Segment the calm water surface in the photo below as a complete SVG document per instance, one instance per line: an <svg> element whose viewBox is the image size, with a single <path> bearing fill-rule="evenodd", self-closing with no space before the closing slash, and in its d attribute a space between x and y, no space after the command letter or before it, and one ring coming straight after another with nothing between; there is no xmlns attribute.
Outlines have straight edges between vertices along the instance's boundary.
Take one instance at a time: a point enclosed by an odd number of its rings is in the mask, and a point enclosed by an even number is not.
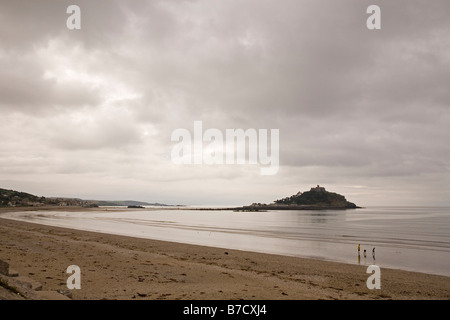
<svg viewBox="0 0 450 320"><path fill-rule="evenodd" d="M450 276L450 208L386 207L378 207L354 210L340 211L331 210L323 211L279 211L255 212L172 210L148 210L119 212L115 211L62 212L58 211L16 212L3 214L2 217L48 225L146 238L226 248L311 258L365 265L375 264L379 266L438 274ZM362 247L359 257L357 250L358 243ZM375 247L375 257L371 254ZM364 257L364 250L368 251Z"/></svg>

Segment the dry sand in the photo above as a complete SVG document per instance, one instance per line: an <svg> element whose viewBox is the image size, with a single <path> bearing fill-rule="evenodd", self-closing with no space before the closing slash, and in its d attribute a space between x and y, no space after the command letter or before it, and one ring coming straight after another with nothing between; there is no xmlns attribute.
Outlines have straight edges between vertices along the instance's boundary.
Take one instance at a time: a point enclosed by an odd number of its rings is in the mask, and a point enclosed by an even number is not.
<svg viewBox="0 0 450 320"><path fill-rule="evenodd" d="M222 300L237 299L260 300L315 299L450 299L450 277L381 268L381 289L369 290L365 284L368 277L365 266L347 264L267 254L240 251L136 238L75 230L14 221L0 218L0 259L5 261L21 275L42 283L42 290L67 290L66 281L70 275L65 272L69 265L78 265L81 270L81 290L71 290L73 299L167 299ZM3 288L0 292L0 298L10 298Z"/></svg>

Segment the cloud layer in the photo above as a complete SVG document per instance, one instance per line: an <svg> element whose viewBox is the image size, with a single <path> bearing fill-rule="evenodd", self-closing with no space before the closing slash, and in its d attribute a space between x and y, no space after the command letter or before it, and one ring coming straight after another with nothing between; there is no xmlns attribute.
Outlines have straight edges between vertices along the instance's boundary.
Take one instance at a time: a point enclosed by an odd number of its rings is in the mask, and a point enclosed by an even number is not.
<svg viewBox="0 0 450 320"><path fill-rule="evenodd" d="M19 3L1 0L0 6L0 110L2 117L0 148L0 182L3 186L46 195L145 200L175 203L218 204L246 204L250 202L269 202L319 184L346 195L349 200L358 204L448 205L450 148L448 144L450 118L448 84L450 80L450 22L446 15L450 8L448 1L376 1L382 10L382 30L370 31L366 27L368 1L347 0L293 1L246 0L242 1L195 0L163 1L23 1ZM276 176L259 176L259 166L245 165L176 166L170 160L172 131L180 127L193 131L194 120L202 120L205 128L280 129L280 170ZM75 3L81 7L81 30L67 30L66 7Z"/></svg>

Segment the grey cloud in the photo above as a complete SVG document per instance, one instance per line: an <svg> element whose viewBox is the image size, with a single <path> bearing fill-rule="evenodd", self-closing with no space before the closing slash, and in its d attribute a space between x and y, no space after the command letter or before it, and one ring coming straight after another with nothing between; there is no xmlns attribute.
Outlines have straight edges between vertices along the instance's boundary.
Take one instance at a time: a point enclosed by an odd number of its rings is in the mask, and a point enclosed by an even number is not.
<svg viewBox="0 0 450 320"><path fill-rule="evenodd" d="M111 114L107 111L92 114L91 117L84 116L80 117L76 116L72 117L57 117L49 124L48 139L59 149L79 150L110 149L116 149L124 147L132 148L142 142L143 134L139 127L129 120L129 116L125 113L111 109ZM88 110L84 111L89 114Z"/></svg>
<svg viewBox="0 0 450 320"><path fill-rule="evenodd" d="M144 172L140 186L152 188L152 179L167 180L167 188L172 187L176 179L193 189L203 190L202 182L195 180L196 175L218 187L226 183L230 191L232 181L244 186L234 193L248 192L251 181L265 182L243 168L174 169L163 155L171 148L170 133L177 128L192 130L193 120L202 120L208 128L280 128L280 173L269 181L282 189L283 184L301 180L306 184L324 181L337 185L344 180L355 185L371 184L373 188L387 180L393 185L404 186L413 181L431 185L434 178L439 186L448 181L448 160L450 151L447 145L450 96L447 91L450 47L447 35L450 25L447 15L450 5L447 0L425 1L376 1L382 9L382 30L370 31L365 27L366 9L373 2L356 0L334 1L200 1L76 1L82 10L82 30L71 32L64 26L67 16L65 10L72 1L1 1L0 20L0 109L6 122L21 114L30 129L23 131L15 121L1 132L14 138L15 143L4 143L10 153L24 159L5 158L20 168L43 165L35 156L36 150L26 151L32 136L34 143L41 143L44 154L57 153L56 170L75 176L88 172L107 171L86 161L76 162L67 159L72 155L92 160L111 157L105 166L112 178L120 181L136 168ZM80 73L72 79L64 79L65 67ZM143 157L135 157L125 152L140 149ZM268 194L268 187L260 186L259 192Z"/></svg>
<svg viewBox="0 0 450 320"><path fill-rule="evenodd" d="M27 112L34 114L38 114L47 109L53 110L57 107L62 106L70 107L88 105L95 105L99 103L101 99L97 90L89 84L72 82L63 84L59 83L54 79L45 79L45 67L39 59L35 59L27 53L23 56L8 54L0 55L0 67L3 71L0 74L0 107L3 110L9 110Z"/></svg>
<svg viewBox="0 0 450 320"><path fill-rule="evenodd" d="M27 1L21 1L17 2L6 0L1 0L0 38L0 42L6 45L9 50L30 50L37 45L41 45L54 38L59 37L67 37L71 39L73 44L77 41L83 41L87 47L100 47L106 45L111 45L115 43L117 36L122 34L126 19L124 12L121 7L123 1L114 1L102 0L93 2L84 0L73 1L67 0ZM78 5L81 9L82 19L82 29L91 30L88 32L73 32L67 29L66 22L70 15L66 13L67 7L74 4ZM133 5L138 5L143 3L143 1L135 1Z"/></svg>

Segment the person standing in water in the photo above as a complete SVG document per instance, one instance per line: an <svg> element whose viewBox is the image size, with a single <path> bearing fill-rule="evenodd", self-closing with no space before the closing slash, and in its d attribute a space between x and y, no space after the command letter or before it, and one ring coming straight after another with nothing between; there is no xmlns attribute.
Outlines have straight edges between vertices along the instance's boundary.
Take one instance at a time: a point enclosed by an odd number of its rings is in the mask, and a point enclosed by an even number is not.
<svg viewBox="0 0 450 320"><path fill-rule="evenodd" d="M358 264L360 264L361 257L360 256L360 245L359 243L357 247L358 253Z"/></svg>

